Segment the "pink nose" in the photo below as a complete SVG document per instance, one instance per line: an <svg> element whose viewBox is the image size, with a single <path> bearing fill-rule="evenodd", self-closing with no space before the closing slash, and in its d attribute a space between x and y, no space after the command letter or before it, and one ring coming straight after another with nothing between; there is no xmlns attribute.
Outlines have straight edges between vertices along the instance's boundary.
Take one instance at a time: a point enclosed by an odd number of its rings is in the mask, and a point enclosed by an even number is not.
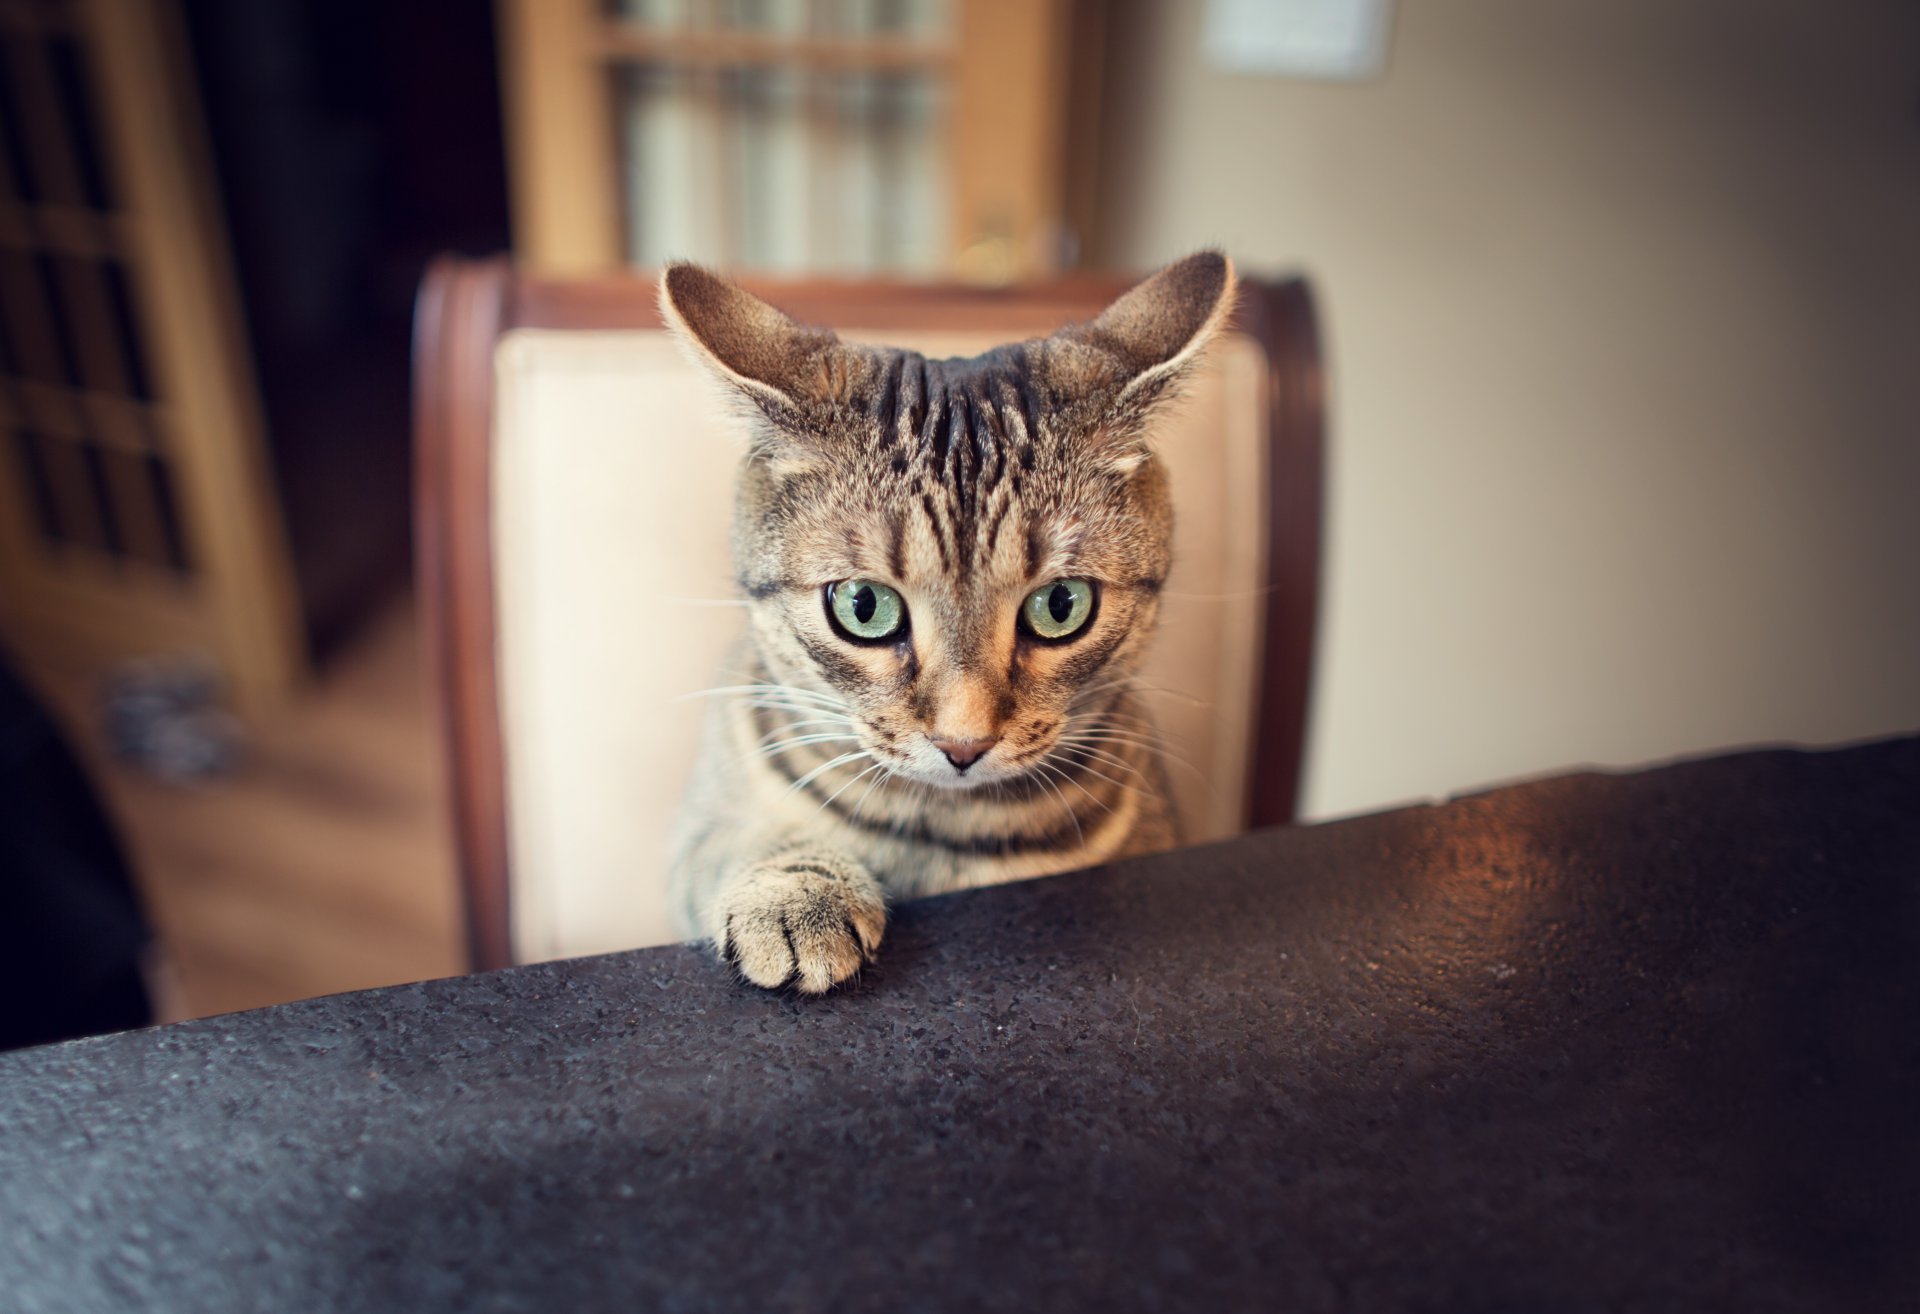
<svg viewBox="0 0 1920 1314"><path fill-rule="evenodd" d="M930 742L941 751L957 770L963 773L998 742L997 738L977 739L951 739L932 737Z"/></svg>

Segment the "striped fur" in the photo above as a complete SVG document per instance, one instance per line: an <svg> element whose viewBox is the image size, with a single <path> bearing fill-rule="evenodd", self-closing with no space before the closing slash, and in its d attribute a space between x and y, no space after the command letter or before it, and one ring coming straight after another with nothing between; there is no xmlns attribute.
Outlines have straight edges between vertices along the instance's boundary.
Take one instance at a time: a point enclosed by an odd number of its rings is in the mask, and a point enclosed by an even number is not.
<svg viewBox="0 0 1920 1314"><path fill-rule="evenodd" d="M1230 311L1234 274L1224 257L1209 251L1169 266L1131 291L1094 322L966 360L931 361L913 352L840 344L693 265L673 265L662 279L662 309L688 346L749 404L755 436L739 482L733 553L752 622L727 667L675 842L673 893L685 929L707 938L752 982L819 993L855 973L881 943L888 900L1051 873L1171 846L1177 836L1154 732L1131 692L1171 560L1171 513L1165 472L1146 444L1148 419ZM828 622L825 587L851 578L882 581L907 600L910 627L896 642L850 643ZM1062 577L1096 582L1094 618L1071 639L1047 643L1019 630L1018 607L1035 588ZM932 739L992 741L982 758L960 771Z"/></svg>

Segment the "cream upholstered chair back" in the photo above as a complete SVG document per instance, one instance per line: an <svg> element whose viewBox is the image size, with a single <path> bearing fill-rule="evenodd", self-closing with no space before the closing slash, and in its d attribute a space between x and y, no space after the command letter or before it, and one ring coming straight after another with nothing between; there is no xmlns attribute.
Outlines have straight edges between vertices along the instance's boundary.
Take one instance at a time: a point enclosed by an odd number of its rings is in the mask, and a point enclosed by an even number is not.
<svg viewBox="0 0 1920 1314"><path fill-rule="evenodd" d="M658 323L651 283L633 277L572 284L523 280L500 263L437 265L423 291L417 343L421 581L446 720L462 872L476 967L643 946L676 938L665 909L666 845L725 649L745 624L727 551L733 482L744 445L740 418ZM1297 781L1317 568L1321 444L1318 359L1309 298L1302 283L1253 284L1199 376L1155 430L1175 488L1176 556L1144 685L1171 756L1175 795L1188 837L1200 841L1291 818ZM799 318L939 356L967 355L1093 316L1126 282L1101 280L992 293L867 285L755 284L753 290Z"/></svg>

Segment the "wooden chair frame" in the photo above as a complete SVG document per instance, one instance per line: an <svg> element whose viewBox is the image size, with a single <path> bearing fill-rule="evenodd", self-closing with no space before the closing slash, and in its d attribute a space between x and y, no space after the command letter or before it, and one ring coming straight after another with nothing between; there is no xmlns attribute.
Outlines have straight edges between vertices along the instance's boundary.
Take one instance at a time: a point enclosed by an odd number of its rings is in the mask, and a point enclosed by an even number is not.
<svg viewBox="0 0 1920 1314"><path fill-rule="evenodd" d="M662 327L652 280L628 274L567 281L526 276L503 259L474 261L446 258L429 269L419 296L415 324L416 542L418 586L449 765L455 842L472 968L486 970L511 965L509 856L504 753L498 702L491 499L495 343L509 329L641 329ZM1313 296L1306 280L1244 281L1234 326L1260 343L1266 355L1270 437L1264 675L1258 697L1247 811L1254 827L1289 823L1296 815L1318 600L1324 448L1324 376ZM1077 276L1004 289L817 281L746 284L803 321L874 329L997 330L1038 336L1091 317L1129 285L1124 278Z"/></svg>

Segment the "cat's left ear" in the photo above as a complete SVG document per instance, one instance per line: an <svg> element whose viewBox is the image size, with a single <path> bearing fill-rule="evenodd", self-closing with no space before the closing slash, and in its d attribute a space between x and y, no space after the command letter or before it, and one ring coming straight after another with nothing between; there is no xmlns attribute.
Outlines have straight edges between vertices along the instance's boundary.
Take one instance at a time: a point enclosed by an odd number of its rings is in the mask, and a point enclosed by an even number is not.
<svg viewBox="0 0 1920 1314"><path fill-rule="evenodd" d="M1168 265L1124 293L1092 322L1066 329L1048 339L1048 371L1055 386L1067 395L1106 396L1119 410L1142 414L1194 367L1209 341L1219 332L1233 311L1237 284L1233 264L1222 252L1206 249Z"/></svg>
<svg viewBox="0 0 1920 1314"><path fill-rule="evenodd" d="M661 275L659 304L664 319L681 341L722 378L759 406L778 427L804 429L806 419L820 408L846 402L855 395L870 364L866 351L841 343L832 331L805 326L748 292L707 269L685 261L669 265Z"/></svg>

